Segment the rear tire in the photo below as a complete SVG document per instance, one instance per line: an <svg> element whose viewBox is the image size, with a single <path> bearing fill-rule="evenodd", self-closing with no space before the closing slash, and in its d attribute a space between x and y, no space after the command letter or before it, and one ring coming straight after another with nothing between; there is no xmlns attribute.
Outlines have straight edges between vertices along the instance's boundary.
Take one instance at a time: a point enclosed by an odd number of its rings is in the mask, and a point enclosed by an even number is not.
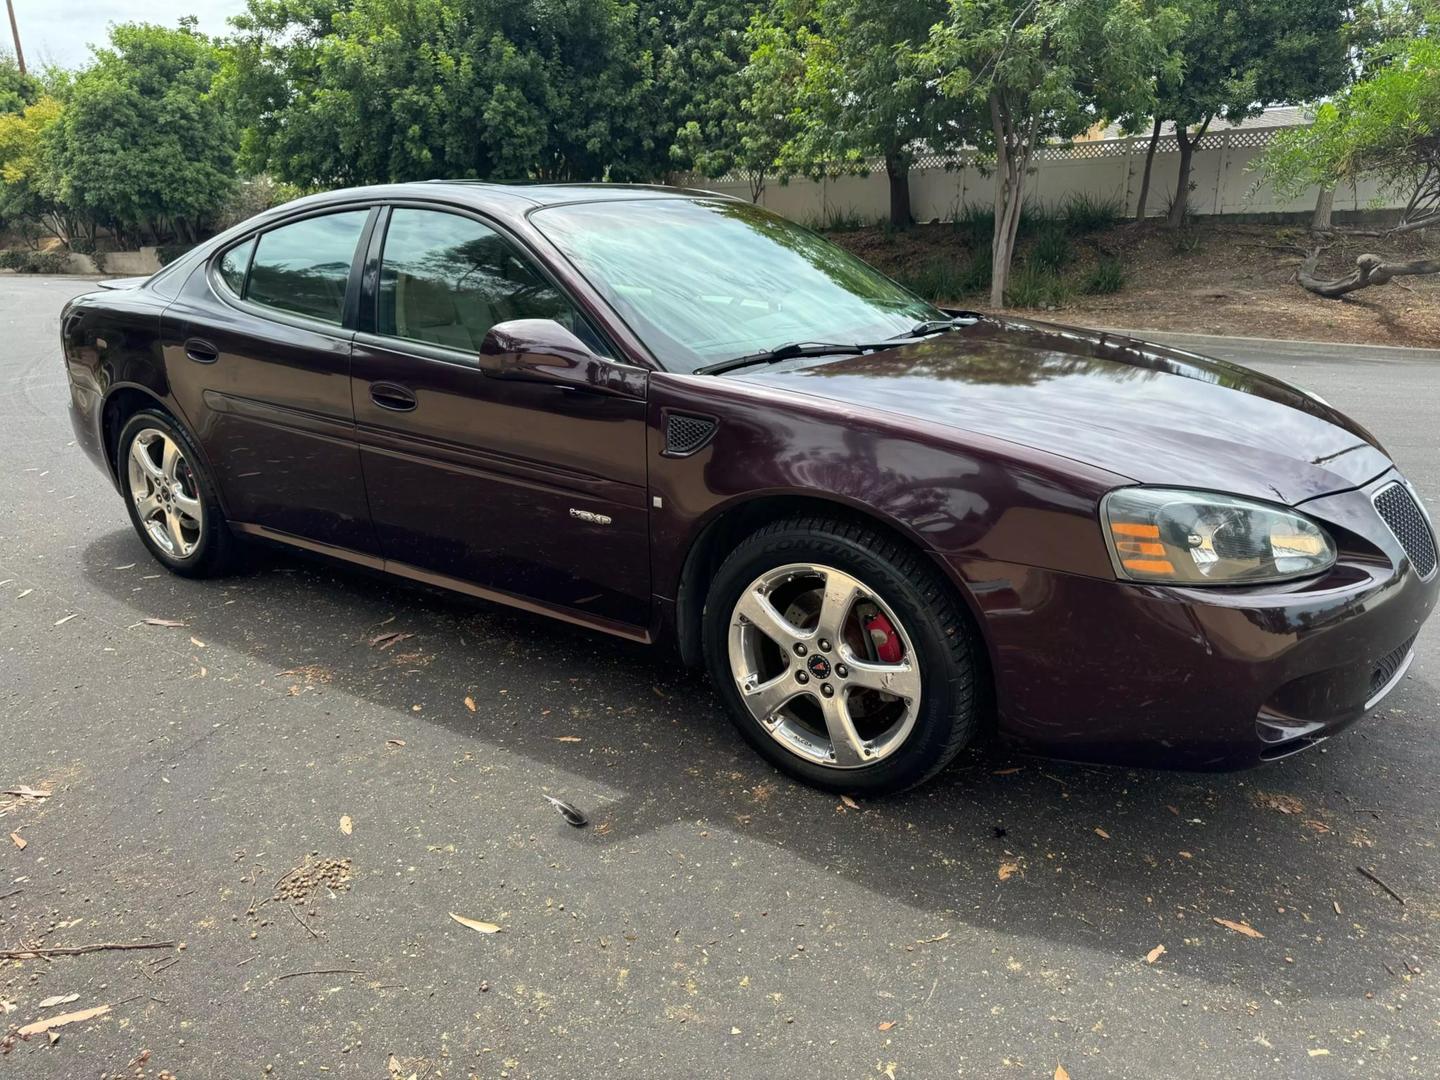
<svg viewBox="0 0 1440 1080"><path fill-rule="evenodd" d="M197 578L223 575L233 569L237 561L237 544L216 498L214 485L191 438L171 415L157 408L142 409L128 419L118 435L116 458L122 492L133 527L153 557L171 571L181 576Z"/></svg>
<svg viewBox="0 0 1440 1080"><path fill-rule="evenodd" d="M742 736L771 763L801 781L832 791L883 794L911 788L933 777L959 753L977 731L977 634L939 571L920 553L859 523L807 516L771 523L748 538L723 561L712 582L702 619L703 649L711 676Z"/></svg>

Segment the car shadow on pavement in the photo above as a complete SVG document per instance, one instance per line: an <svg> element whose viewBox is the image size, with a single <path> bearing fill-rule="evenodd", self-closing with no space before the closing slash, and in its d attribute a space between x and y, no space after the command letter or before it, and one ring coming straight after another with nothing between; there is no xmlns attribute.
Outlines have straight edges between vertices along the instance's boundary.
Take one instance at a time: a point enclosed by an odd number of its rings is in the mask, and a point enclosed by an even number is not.
<svg viewBox="0 0 1440 1080"><path fill-rule="evenodd" d="M990 746L969 750L934 783L900 797L854 803L795 784L756 757L735 734L703 676L681 669L672 656L499 606L413 587L323 560L260 549L249 572L223 581L194 582L164 574L135 587L148 558L132 533L116 529L84 551L87 581L135 614L183 619L207 642L212 665L230 648L262 666L276 693L309 701L348 695L411 725L419 717L552 770L591 816L594 828L572 831L555 818L556 833L582 850L629 845L682 821L766 844L921 914L939 937L1002 933L1110 954L1117 965L1143 965L1156 945L1184 955L1184 977L1235 985L1269 998L1356 997L1407 981L1428 958L1433 815L1406 735L1375 722L1324 748L1250 773L1216 775L1086 767L1016 756ZM1402 906L1358 871L1364 865L1408 897ZM921 937L895 947L926 948Z"/></svg>

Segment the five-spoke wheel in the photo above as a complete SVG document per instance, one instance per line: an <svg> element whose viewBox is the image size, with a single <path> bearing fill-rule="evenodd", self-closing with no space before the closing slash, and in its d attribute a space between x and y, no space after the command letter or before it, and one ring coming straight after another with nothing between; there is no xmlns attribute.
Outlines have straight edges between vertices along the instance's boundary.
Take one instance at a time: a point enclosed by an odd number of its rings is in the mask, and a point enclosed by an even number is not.
<svg viewBox="0 0 1440 1080"><path fill-rule="evenodd" d="M843 791L888 792L919 784L951 760L974 732L975 635L953 592L932 563L912 547L849 520L815 517L777 521L760 529L738 544L713 575L705 611L702 638L710 671L742 735L771 762L810 783Z"/></svg>
<svg viewBox="0 0 1440 1080"><path fill-rule="evenodd" d="M129 487L139 521L154 543L175 559L189 558L195 552L204 528L204 510L193 471L176 441L164 432L155 428L145 428L133 436L128 457Z"/></svg>
<svg viewBox="0 0 1440 1080"><path fill-rule="evenodd" d="M730 669L747 709L767 732L794 754L819 765L854 769L880 761L902 745L914 723L922 696L919 663L902 623L875 591L851 575L830 566L796 563L775 567L750 582L734 605L729 637Z"/></svg>

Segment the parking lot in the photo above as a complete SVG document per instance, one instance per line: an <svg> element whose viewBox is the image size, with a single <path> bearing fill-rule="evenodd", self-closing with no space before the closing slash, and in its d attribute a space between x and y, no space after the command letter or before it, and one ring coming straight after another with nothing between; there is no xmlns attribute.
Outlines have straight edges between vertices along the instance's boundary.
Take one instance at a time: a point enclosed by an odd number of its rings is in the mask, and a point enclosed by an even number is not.
<svg viewBox="0 0 1440 1080"><path fill-rule="evenodd" d="M304 556L259 552L247 574L208 584L166 575L134 538L118 495L73 444L57 341L60 304L92 285L71 279L0 278L0 788L51 791L50 797L0 796L0 949L175 942L169 947L0 962L0 1028L109 1003L108 1014L17 1043L0 1062L0 1073L27 1077L120 1076L146 1050L146 1076L207 1077L996 1077L1325 1076L1434 1077L1440 1057L1440 742L1440 626L1423 632L1412 673L1370 722L1308 753L1255 772L1220 776L1075 767L979 748L918 793L854 805L787 782L735 737L705 681L653 652L511 610L422 590ZM1216 350L1312 388L1374 430L1433 507L1440 506L1440 351L1319 349L1240 340ZM583 808L592 826L569 828L543 796ZM480 934L450 913L501 927Z"/></svg>

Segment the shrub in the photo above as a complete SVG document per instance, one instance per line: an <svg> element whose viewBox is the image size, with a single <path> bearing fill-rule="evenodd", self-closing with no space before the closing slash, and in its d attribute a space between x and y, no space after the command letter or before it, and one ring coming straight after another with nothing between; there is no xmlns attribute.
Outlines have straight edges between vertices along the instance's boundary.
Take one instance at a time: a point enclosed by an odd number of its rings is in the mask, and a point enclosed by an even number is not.
<svg viewBox="0 0 1440 1080"><path fill-rule="evenodd" d="M1086 193L1072 193L1065 201L1062 212L1066 227L1073 236L1106 230L1116 225L1123 218L1123 207L1117 199L1092 196Z"/></svg>
<svg viewBox="0 0 1440 1080"><path fill-rule="evenodd" d="M921 297L933 301L952 299L960 295L963 290L963 269L954 258L939 256L930 259L916 268L899 276L901 283Z"/></svg>
<svg viewBox="0 0 1440 1080"><path fill-rule="evenodd" d="M1125 285L1128 275L1126 268L1122 261L1112 256L1102 255L1097 263L1086 276L1080 285L1080 292L1091 295L1107 295L1119 292Z"/></svg>
<svg viewBox="0 0 1440 1080"><path fill-rule="evenodd" d="M1072 254L1068 236L1062 227L1052 225L1037 234L1028 256L1028 262L1043 269L1058 272L1071 261Z"/></svg>
<svg viewBox="0 0 1440 1080"><path fill-rule="evenodd" d="M964 238L967 245L973 250L977 250L982 246L988 246L992 243L994 227L994 210L969 203L957 210L952 218L951 225L953 231Z"/></svg>
<svg viewBox="0 0 1440 1080"><path fill-rule="evenodd" d="M162 267L169 264L182 256L194 247L194 244L181 244L177 243L160 245L156 246L156 258Z"/></svg>
<svg viewBox="0 0 1440 1080"><path fill-rule="evenodd" d="M69 253L65 251L39 251L23 249L0 250L0 269L10 269L22 273L55 274L67 272L69 267Z"/></svg>
<svg viewBox="0 0 1440 1080"><path fill-rule="evenodd" d="M1068 290L1059 277L1052 271L1028 263L1012 273L1006 295L1006 301L1009 306L1025 308L1059 307L1068 296Z"/></svg>
<svg viewBox="0 0 1440 1080"><path fill-rule="evenodd" d="M987 291L990 285L993 269L992 246L988 238L984 243L976 247L967 266L960 276L959 287L959 295Z"/></svg>

